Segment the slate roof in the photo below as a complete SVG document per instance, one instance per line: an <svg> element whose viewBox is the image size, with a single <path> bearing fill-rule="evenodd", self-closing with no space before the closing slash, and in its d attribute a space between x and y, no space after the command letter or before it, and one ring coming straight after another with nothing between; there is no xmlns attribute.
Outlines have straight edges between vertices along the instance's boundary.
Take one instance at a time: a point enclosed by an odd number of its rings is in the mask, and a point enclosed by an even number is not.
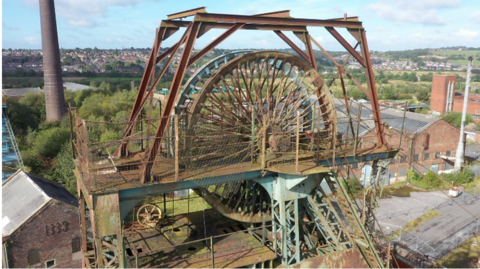
<svg viewBox="0 0 480 269"><path fill-rule="evenodd" d="M407 111L405 117L404 131L411 133L420 133L422 132L434 123L441 119L440 117L411 112ZM360 136L365 135L368 130L374 128L373 114L370 104L362 104L350 101L349 103L354 124L356 127L356 118L360 110L360 105L362 105L361 115L362 121L361 120ZM397 109L385 107L380 107L381 112L382 121L387 123L392 128L398 131L401 131L403 120L404 111ZM337 118L347 117L346 114L346 107L343 100L335 99L335 103L337 111ZM339 132L344 132L341 130L346 130L347 124L339 124L338 127ZM366 119L373 119L370 121Z"/></svg>
<svg viewBox="0 0 480 269"><path fill-rule="evenodd" d="M10 89L2 89L2 94L7 96L14 97L21 97L25 95L26 93L30 92L37 93L43 91L39 88L14 88Z"/></svg>
<svg viewBox="0 0 480 269"><path fill-rule="evenodd" d="M480 145L466 145L465 148L465 157L471 159L472 161L475 160L480 161Z"/></svg>
<svg viewBox="0 0 480 269"><path fill-rule="evenodd" d="M11 234L32 216L46 205L50 200L54 199L74 206L78 206L78 200L62 186L58 183L48 180L36 175L23 172L19 170L3 183L2 190L2 236L7 236Z"/></svg>

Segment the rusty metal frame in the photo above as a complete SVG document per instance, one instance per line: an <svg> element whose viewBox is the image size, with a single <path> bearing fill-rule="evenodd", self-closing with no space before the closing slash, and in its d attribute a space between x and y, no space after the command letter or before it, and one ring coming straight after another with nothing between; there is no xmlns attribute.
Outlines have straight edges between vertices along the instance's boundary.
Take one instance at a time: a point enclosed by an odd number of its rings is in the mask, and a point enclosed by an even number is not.
<svg viewBox="0 0 480 269"><path fill-rule="evenodd" d="M155 133L155 139L151 148L145 152L144 158L146 162L143 168L142 183L150 182L150 172L169 124L169 120L174 110L174 106L186 69L237 31L242 29L251 30L272 30L303 58L316 69L316 65L311 41L325 51L308 33L307 26L324 27L366 70L368 90L363 89L359 83L354 81L370 98L372 102L372 107L378 140L378 146L386 145L373 74L365 32L361 22L355 17L342 18L325 20L291 18L289 10L260 14L251 16L207 13L204 7L193 9L168 15L168 19L162 21L157 31L155 40L134 106L129 119L130 124L126 127L123 138L123 144L117 155L127 156L128 141L139 114L147 99L151 96L150 92L155 90L156 82L147 91L149 81L155 73L154 68L157 63L169 56L172 58L182 45L184 46L178 67L175 73L167 100L157 129ZM211 29L228 29L213 41L198 52L192 56L194 41L210 30ZM159 55L159 49L162 42L181 28L187 27L185 34L176 44ZM358 40L361 46L361 54L345 40L341 34L334 28L345 28ZM282 31L292 31L305 45L305 52L296 46ZM155 82L159 81L166 71L166 67L160 73ZM193 20L184 22L183 18L194 16ZM353 79L348 72L344 71L347 77Z"/></svg>

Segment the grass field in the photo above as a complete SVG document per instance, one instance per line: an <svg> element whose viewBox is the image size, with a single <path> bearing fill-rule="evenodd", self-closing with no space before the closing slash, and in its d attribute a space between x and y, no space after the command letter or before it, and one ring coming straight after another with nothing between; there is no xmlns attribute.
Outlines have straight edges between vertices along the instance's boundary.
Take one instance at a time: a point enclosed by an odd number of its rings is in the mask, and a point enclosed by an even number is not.
<svg viewBox="0 0 480 269"><path fill-rule="evenodd" d="M466 60L449 60L447 61L453 63L457 64L461 64L465 65L469 63L468 62L467 58L472 55L473 57L474 55L474 66L479 66L478 59L476 62L476 59L480 57L480 50L449 50L441 51L431 50L430 53L435 56L446 57L453 55L459 55L463 56Z"/></svg>

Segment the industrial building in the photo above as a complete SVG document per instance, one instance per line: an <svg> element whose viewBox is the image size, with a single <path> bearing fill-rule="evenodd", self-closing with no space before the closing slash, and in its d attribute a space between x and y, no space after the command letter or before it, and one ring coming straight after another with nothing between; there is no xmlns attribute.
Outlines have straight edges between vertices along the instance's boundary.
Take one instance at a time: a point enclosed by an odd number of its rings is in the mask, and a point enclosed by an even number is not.
<svg viewBox="0 0 480 269"><path fill-rule="evenodd" d="M60 184L35 175L18 170L2 185L2 232L3 268L33 268L38 267L47 268L51 267L66 268L78 268L82 266L82 259L78 206L78 200Z"/></svg>
<svg viewBox="0 0 480 269"><path fill-rule="evenodd" d="M464 98L464 93L455 91L456 87L457 77L453 75L433 75L430 107L434 115L444 114L452 111L459 112L463 112ZM480 121L480 94L470 93L468 95L467 113L471 114L475 121Z"/></svg>
<svg viewBox="0 0 480 269"><path fill-rule="evenodd" d="M387 185L399 181L407 180L407 170L411 169L419 173L426 173L429 171L436 173L450 172L453 168L455 153L458 145L460 130L440 117L411 112L405 112L402 107L397 108L383 107L381 111L382 120L387 128L385 134L389 145L401 145L397 158L391 160L383 183ZM350 102L350 106L354 125L358 124L358 115L361 115L359 127L359 134L362 138L360 143L360 147L370 147L372 143L375 143L369 127L374 121L370 119L372 114L370 105L364 103ZM371 169L373 161L361 162L362 161L349 164L353 175L363 181L370 177ZM340 132L346 133L347 127L346 123L338 126ZM337 102L337 114L344 110L344 106Z"/></svg>

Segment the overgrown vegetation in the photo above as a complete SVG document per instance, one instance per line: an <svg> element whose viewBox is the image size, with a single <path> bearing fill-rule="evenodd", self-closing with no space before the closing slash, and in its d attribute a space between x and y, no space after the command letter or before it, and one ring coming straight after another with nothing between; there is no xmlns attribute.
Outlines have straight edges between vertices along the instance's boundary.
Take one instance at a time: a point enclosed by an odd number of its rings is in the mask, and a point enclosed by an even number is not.
<svg viewBox="0 0 480 269"><path fill-rule="evenodd" d="M408 182L417 187L427 190L442 189L446 189L452 186L452 184L457 185L465 185L470 183L474 181L474 174L472 170L467 167L461 171L453 172L453 173L437 175L431 171L429 171L424 175L417 173L412 170L408 170Z"/></svg>
<svg viewBox="0 0 480 269"><path fill-rule="evenodd" d="M479 239L477 235L473 235L470 239L467 240L462 243L456 248L437 261L442 265L447 268L475 268L470 266L470 261L476 261L480 255L480 244Z"/></svg>
<svg viewBox="0 0 480 269"><path fill-rule="evenodd" d="M342 183L347 192L354 196L358 194L361 191L360 186L358 182L355 178L350 178L346 180L342 180Z"/></svg>
<svg viewBox="0 0 480 269"><path fill-rule="evenodd" d="M401 231L403 233L407 231L412 231L415 233L417 232L416 228L422 225L427 221L432 219L437 216L441 216L442 214L438 212L431 209L419 217L418 218L406 223L403 227L399 229L388 235L388 238L393 239L398 238L399 237Z"/></svg>
<svg viewBox="0 0 480 269"><path fill-rule="evenodd" d="M69 115L65 115L61 122L45 122L45 97L43 93L27 93L23 98L16 100L11 98L7 98L8 112L26 168L26 171L43 176L57 182L61 182L72 194L76 195L76 181L73 171L74 167L70 137L70 126ZM88 90L72 92L65 90L65 98L67 103L71 103L72 107L77 107L79 116L85 119L101 121L124 122L128 120L129 113L137 93L124 89L120 90L108 83L103 82L99 85L97 90ZM121 131L121 127L115 132L108 130L98 134L100 139L118 138ZM159 111L155 110L153 115L158 117Z"/></svg>

